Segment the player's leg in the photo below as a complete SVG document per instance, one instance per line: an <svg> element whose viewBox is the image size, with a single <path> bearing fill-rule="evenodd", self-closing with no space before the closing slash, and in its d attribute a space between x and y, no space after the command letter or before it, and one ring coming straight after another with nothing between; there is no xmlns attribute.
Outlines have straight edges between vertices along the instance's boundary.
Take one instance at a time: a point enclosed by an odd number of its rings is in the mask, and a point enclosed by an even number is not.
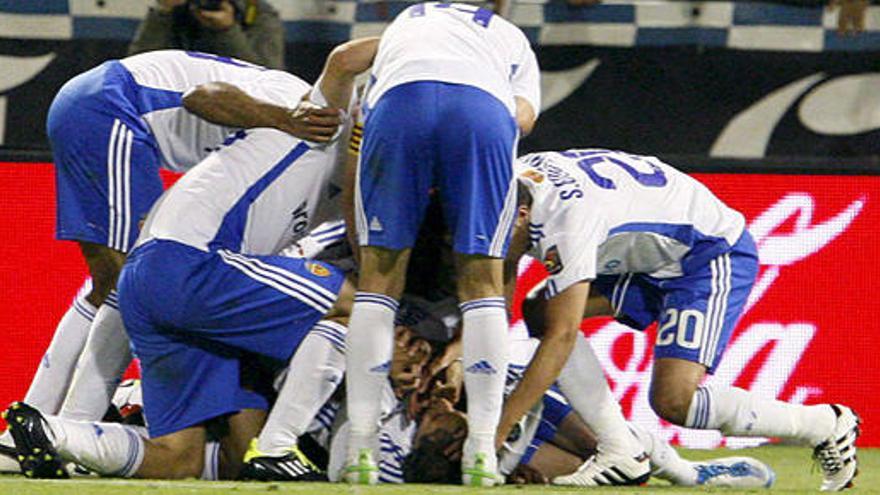
<svg viewBox="0 0 880 495"><path fill-rule="evenodd" d="M495 459L495 436L503 404L503 390L506 377L509 355L507 314L503 294L503 259L474 255L457 254L458 294L462 316L463 365L465 370L465 390L468 402L468 436L463 453L463 474L465 482L490 483L481 473L492 473L496 472Z"/></svg>
<svg viewBox="0 0 880 495"><path fill-rule="evenodd" d="M396 87L384 94L371 111L365 124L364 135L355 183L355 219L360 247L358 291L353 308L346 341L347 405L351 425L345 480L356 483L374 483L379 477L372 454L376 448L380 406L377 400L387 379L392 351L394 318L403 289L410 250L414 244L427 204L433 174L430 136L425 128L431 123L436 100L430 86L423 83L412 83Z"/></svg>
<svg viewBox="0 0 880 495"><path fill-rule="evenodd" d="M322 407L330 398L341 382L345 369L345 342L346 326L339 321L325 319L316 324L300 345L290 362L283 384L265 425L245 456L245 466L240 474L241 478L265 481L309 481L326 480L326 476L320 472L297 446L298 438L305 433Z"/></svg>
<svg viewBox="0 0 880 495"><path fill-rule="evenodd" d="M507 251L516 210L516 189L512 174L513 155L517 142L517 127L505 106L492 96L474 87L447 84L438 87L440 106L436 137L437 141L438 181L445 218L453 237L453 249L456 253L458 293L463 321L463 354L468 410L469 431L463 454L463 482L492 485L496 469L494 439L503 403L503 386L509 359L508 326L503 289L503 258Z"/></svg>
<svg viewBox="0 0 880 495"><path fill-rule="evenodd" d="M111 295L99 309L92 325L84 348L79 357L68 392L58 415L65 418L87 421L95 421L103 416L122 375L132 360L129 340L125 331L115 295Z"/></svg>
<svg viewBox="0 0 880 495"><path fill-rule="evenodd" d="M655 363L650 395L651 405L661 417L675 424L695 429L717 429L726 435L780 437L811 445L824 470L823 489L839 490L848 487L856 473L855 440L859 433L857 416L846 406L828 404L808 406L787 403L733 386L700 385L706 372L711 372L717 366L745 303L757 272L757 257L749 233L745 233L733 250L712 260L705 276L683 277L666 297L668 304L660 323L655 350Z"/></svg>
<svg viewBox="0 0 880 495"><path fill-rule="evenodd" d="M266 421L267 413L266 409L244 409L227 418L229 432L220 439L220 460L218 468L218 479L237 479L244 464L244 459L252 440L262 429Z"/></svg>
<svg viewBox="0 0 880 495"><path fill-rule="evenodd" d="M679 486L703 486L749 488L768 488L775 482L775 473L768 465L754 458L748 457L727 457L695 462L682 458L670 444L655 433L632 422L630 427L644 447L651 460L651 475Z"/></svg>
<svg viewBox="0 0 880 495"><path fill-rule="evenodd" d="M647 480L650 470L649 460L642 446L630 431L619 405L611 392L600 363L588 341L583 335L578 335L575 346L558 379L559 388L597 438L597 452L572 475L554 479L554 483L587 486L603 484L637 484Z"/></svg>
<svg viewBox="0 0 880 495"><path fill-rule="evenodd" d="M25 398L27 402L48 413L57 413L67 392L76 362L81 353L97 310L114 288L126 251L137 236L137 221L161 193L162 187L158 175L158 158L143 123L120 113L116 115L100 93L107 67L103 66L77 77L65 86L52 103L47 121L47 131L53 150L56 170L57 214L57 238L78 241L92 278L92 284L87 294L80 294L58 325L55 336Z"/></svg>

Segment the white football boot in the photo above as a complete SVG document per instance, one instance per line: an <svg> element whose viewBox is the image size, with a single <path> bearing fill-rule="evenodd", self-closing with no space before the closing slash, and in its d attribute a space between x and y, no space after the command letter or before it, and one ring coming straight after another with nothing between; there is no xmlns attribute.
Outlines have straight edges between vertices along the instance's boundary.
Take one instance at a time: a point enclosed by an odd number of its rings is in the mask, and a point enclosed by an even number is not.
<svg viewBox="0 0 880 495"><path fill-rule="evenodd" d="M858 472L855 442L860 433L860 418L848 407L831 403L830 406L836 414L836 423L832 434L819 444L814 447L813 457L823 470L823 480L820 491L840 491L853 486L853 480Z"/></svg>
<svg viewBox="0 0 880 495"><path fill-rule="evenodd" d="M617 454L600 450L588 459L574 473L554 478L552 482L556 485L582 486L625 485L640 485L647 482L651 471L648 454L642 452L637 456Z"/></svg>

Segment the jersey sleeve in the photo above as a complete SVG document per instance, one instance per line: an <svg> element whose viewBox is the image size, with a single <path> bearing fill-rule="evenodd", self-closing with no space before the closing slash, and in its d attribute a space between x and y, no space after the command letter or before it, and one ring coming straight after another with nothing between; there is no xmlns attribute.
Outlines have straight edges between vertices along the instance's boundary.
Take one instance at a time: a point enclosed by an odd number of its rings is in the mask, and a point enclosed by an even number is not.
<svg viewBox="0 0 880 495"><path fill-rule="evenodd" d="M524 34L520 33L521 40L519 52L513 62L511 81L511 86L513 94L524 99L529 102L532 106L536 116L541 112L541 98L540 71L535 54Z"/></svg>
<svg viewBox="0 0 880 495"><path fill-rule="evenodd" d="M603 230L598 219L582 218L584 211L578 216L576 211L569 211L544 229L550 234L541 240L541 261L549 273L546 294L548 300L576 283L594 280L597 275L598 247L600 243L599 234Z"/></svg>

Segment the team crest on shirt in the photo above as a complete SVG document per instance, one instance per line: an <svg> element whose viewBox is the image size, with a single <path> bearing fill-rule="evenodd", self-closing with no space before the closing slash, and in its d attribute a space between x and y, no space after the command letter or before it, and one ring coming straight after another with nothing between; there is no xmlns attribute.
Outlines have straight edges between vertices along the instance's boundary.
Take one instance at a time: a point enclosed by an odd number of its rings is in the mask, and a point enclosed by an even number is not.
<svg viewBox="0 0 880 495"><path fill-rule="evenodd" d="M539 185L544 179L544 175L534 169L528 169L521 173L520 176L529 179Z"/></svg>
<svg viewBox="0 0 880 495"><path fill-rule="evenodd" d="M547 250L544 256L543 265L550 275L554 275L560 272L563 268L563 264L561 260L557 246L555 245Z"/></svg>
<svg viewBox="0 0 880 495"><path fill-rule="evenodd" d="M321 264L312 262L305 263L305 267L314 275L321 277L328 277L330 274L330 272L327 267L326 267Z"/></svg>

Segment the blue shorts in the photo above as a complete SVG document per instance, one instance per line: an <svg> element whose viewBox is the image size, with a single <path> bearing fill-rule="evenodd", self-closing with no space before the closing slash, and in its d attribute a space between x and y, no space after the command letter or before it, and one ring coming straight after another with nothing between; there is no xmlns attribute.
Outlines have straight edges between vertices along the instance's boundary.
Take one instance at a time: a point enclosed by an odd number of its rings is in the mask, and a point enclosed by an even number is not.
<svg viewBox="0 0 880 495"><path fill-rule="evenodd" d="M572 408L565 400L558 388L554 385L543 397L543 407L541 420L538 428L529 446L519 462L526 465L544 442L552 442L562 421L572 412Z"/></svg>
<svg viewBox="0 0 880 495"><path fill-rule="evenodd" d="M704 364L712 374L719 363L756 279L759 264L756 247L750 233L745 232L729 251L714 258L708 264L679 277L660 279L640 274L625 274L618 276L600 276L592 283L610 301L618 320L638 330L643 330L655 321L659 323L654 352L654 358L676 358Z"/></svg>
<svg viewBox="0 0 880 495"><path fill-rule="evenodd" d="M518 134L516 123L503 103L488 93L470 86L428 81L420 81L397 86L385 93L367 115L359 162L356 196L356 222L361 245L376 246L398 250L413 247L429 200L429 190L436 186L439 190L444 218L453 237L453 249L459 253L501 257L505 255L515 211L516 189L512 183L512 162Z"/></svg>
<svg viewBox="0 0 880 495"><path fill-rule="evenodd" d="M275 256L251 256L225 251L206 252L172 241L153 240L133 250L122 270L118 285L120 310L134 353L140 360L143 385L145 417L152 437L163 436L245 408L266 408L266 401L240 386L241 361L264 360L277 364L288 360L310 330L331 308L343 281L343 274L333 266L311 261Z"/></svg>
<svg viewBox="0 0 880 495"><path fill-rule="evenodd" d="M52 147L56 170L57 210L57 238L101 244L124 253L132 246L139 233L138 223L163 191L159 174L160 156L155 140L134 106L136 86L129 72L118 61L110 61L73 78L63 86L52 102L47 119L47 133Z"/></svg>

